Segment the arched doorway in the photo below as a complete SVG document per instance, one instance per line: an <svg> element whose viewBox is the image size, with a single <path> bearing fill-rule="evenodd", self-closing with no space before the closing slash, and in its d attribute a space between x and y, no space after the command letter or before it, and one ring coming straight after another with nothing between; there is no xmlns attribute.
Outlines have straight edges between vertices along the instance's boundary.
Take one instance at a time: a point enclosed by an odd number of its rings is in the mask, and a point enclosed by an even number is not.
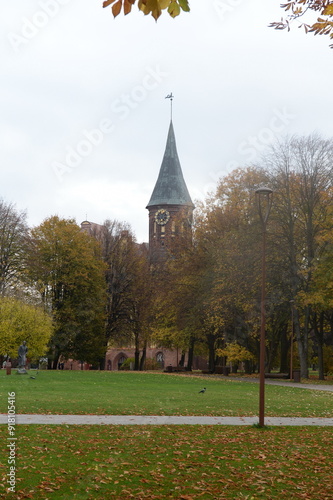
<svg viewBox="0 0 333 500"><path fill-rule="evenodd" d="M118 371L122 365L126 360L128 356L125 354L121 352L115 357L114 364L114 368L115 366Z"/></svg>
<svg viewBox="0 0 333 500"><path fill-rule="evenodd" d="M159 368L164 369L164 356L163 352L158 352L156 355L156 360L159 366Z"/></svg>

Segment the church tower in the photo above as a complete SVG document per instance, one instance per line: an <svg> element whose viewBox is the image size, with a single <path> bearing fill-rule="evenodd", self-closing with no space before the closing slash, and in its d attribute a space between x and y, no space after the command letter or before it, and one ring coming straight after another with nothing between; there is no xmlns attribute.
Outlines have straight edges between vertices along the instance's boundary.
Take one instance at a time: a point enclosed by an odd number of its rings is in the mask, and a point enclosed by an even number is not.
<svg viewBox="0 0 333 500"><path fill-rule="evenodd" d="M191 230L194 207L185 182L177 152L176 144L172 120L171 119L165 151L159 173L158 178L149 202L146 208L149 210L149 248L150 260L152 264L163 263L171 252L175 249L177 242L181 239L190 241L191 237Z"/></svg>

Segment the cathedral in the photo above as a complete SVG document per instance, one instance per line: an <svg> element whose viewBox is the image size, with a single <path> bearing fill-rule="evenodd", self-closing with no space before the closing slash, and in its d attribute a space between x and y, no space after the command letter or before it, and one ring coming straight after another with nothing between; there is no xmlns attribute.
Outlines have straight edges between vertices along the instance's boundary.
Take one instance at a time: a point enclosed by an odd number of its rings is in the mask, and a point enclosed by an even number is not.
<svg viewBox="0 0 333 500"><path fill-rule="evenodd" d="M167 258L168 251L172 251L176 240L181 237L190 239L194 207L184 179L177 151L174 131L172 120L169 127L166 146L164 155L156 183L147 207L149 214L149 250L150 260L152 264L161 263Z"/></svg>
<svg viewBox="0 0 333 500"><path fill-rule="evenodd" d="M149 201L146 207L149 213L149 258L152 266L163 265L170 252L174 251L179 241L191 241L193 213L195 207L192 201L184 179L177 151L173 124L171 119L168 132L165 150L158 176L156 183ZM155 361L162 369L169 366L178 367L180 353L175 350L156 348L147 348L147 358ZM124 348L112 348L107 351L105 367L108 370L118 370L127 358L134 358L134 348L122 347ZM92 232L98 225L85 220L81 225L82 230ZM206 363L199 357L194 359L193 369L205 369ZM82 369L78 362L68 360L65 364L65 369ZM89 365L84 367L89 370Z"/></svg>

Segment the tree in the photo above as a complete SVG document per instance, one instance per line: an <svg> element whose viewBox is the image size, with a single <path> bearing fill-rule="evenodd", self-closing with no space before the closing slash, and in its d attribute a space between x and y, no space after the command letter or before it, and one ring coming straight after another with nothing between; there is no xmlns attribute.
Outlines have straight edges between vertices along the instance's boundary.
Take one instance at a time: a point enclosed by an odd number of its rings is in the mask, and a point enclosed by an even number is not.
<svg viewBox="0 0 333 500"><path fill-rule="evenodd" d="M260 312L260 232L259 219L254 200L255 190L259 185L266 183L267 177L262 169L248 168L235 170L220 180L216 191L207 201L197 219L197 229L195 235L195 239L200 247L212 257L210 262L212 278L212 284L206 301L210 309L210 317L214 324L219 326L219 337L224 343L232 342L236 340L245 347L259 353L258 342ZM218 340L210 335L210 359L213 355L213 344Z"/></svg>
<svg viewBox="0 0 333 500"><path fill-rule="evenodd" d="M285 29L290 30L290 25L295 21L304 17L307 18L314 12L320 16L314 23L311 19L310 25L308 22L301 23L299 27L303 27L306 33L311 32L315 35L326 35L333 39L333 0L287 0L287 3L281 5L281 7L290 13L287 18L280 21L271 23L269 26L279 30L283 30ZM333 44L331 44L329 48L333 48Z"/></svg>
<svg viewBox="0 0 333 500"><path fill-rule="evenodd" d="M198 205L192 245L178 246L175 253L156 277L164 286L158 296L158 304L159 308L157 338L165 345L188 350L189 360L187 368L191 369L191 361L194 352L203 351L208 355L209 371L214 372L217 361L217 348L236 339L247 347L254 348L259 315L259 272L260 256L258 234L259 221L254 202L254 189L266 179L262 170L254 169L238 169L220 181L215 194L208 198L205 205Z"/></svg>
<svg viewBox="0 0 333 500"><path fill-rule="evenodd" d="M50 343L49 356L53 361L53 368L57 367L58 359L61 354L66 358L71 357L94 364L103 363L106 350L105 323L105 281L104 277L105 267L101 256L100 247L96 240L84 231L72 220L61 219L55 215L44 221L41 225L31 230L27 260L27 271L31 283L39 293L46 309L52 314L54 325L54 333Z"/></svg>
<svg viewBox="0 0 333 500"><path fill-rule="evenodd" d="M199 249L189 244L184 245L184 241L180 240L178 245L173 245L173 253L170 253L167 260L155 268L153 274L153 285L155 299L156 319L154 326L153 338L158 345L169 348L173 348L181 351L181 358L180 363L183 367L186 352L188 352L187 369L191 371L195 347L204 340L204 319L205 315L204 284L207 278L206 270L205 255L200 255Z"/></svg>
<svg viewBox="0 0 333 500"><path fill-rule="evenodd" d="M202 255L208 255L205 260L206 272L212 277L200 291L201 300L197 310L209 312L210 321L203 321L201 326L219 325L219 335L227 343L235 341L255 354L258 347L261 263L260 265L261 243L259 222L254 200L254 191L258 186L267 184L274 189L274 201L268 227L267 251L266 340L266 370L270 371L276 363L277 353L281 355L280 366L283 371L287 371L288 332L291 316L290 301L294 300L294 329L300 357L302 377L307 377L311 335L315 337L320 365L322 359L323 333L325 325L331 321L330 308L326 310L325 316L319 314L310 303L310 293L320 278L314 274L315 265L324 257L320 253L323 246L321 235L332 227L332 196L333 168L331 162L333 149L332 142L314 135L309 137L293 137L275 145L263 159L262 168L238 169L221 180L215 193L207 201L197 219L195 242L201 249ZM206 330L211 361L216 338ZM308 301L300 301L305 293Z"/></svg>
<svg viewBox="0 0 333 500"><path fill-rule="evenodd" d="M188 0L107 0L103 2L103 7L108 7L106 6L112 5L112 13L115 17L119 15L122 9L125 15L130 13L133 5L137 3L139 10L143 12L146 15L151 14L156 21L162 13L162 10L167 10L170 16L174 18L180 14L181 10L182 10L188 13L190 9Z"/></svg>
<svg viewBox="0 0 333 500"><path fill-rule="evenodd" d="M151 302L152 298L148 255L146 246L137 244L128 225L114 221L106 220L103 226L96 227L92 234L101 244L103 259L106 265L106 279L107 297L106 338L109 345L135 344L135 370L143 366L150 327ZM143 355L140 361L140 351Z"/></svg>
<svg viewBox="0 0 333 500"><path fill-rule="evenodd" d="M1 200L0 203L0 297L12 292L20 285L22 278L26 237L28 229L26 223L26 216L25 212L18 212L12 204L8 204Z"/></svg>
<svg viewBox="0 0 333 500"><path fill-rule="evenodd" d="M245 348L236 342L233 342L226 345L225 349L218 349L217 352L219 356L227 357L227 361L238 366L239 363L248 361L252 361L254 358L253 354Z"/></svg>
<svg viewBox="0 0 333 500"><path fill-rule="evenodd" d="M28 354L28 358L36 360L45 354L49 340L53 332L52 318L40 307L32 306L14 298L6 297L0 298L0 354L6 354L12 358L16 358L18 349L21 343L25 340L29 349Z"/></svg>
<svg viewBox="0 0 333 500"><path fill-rule="evenodd" d="M301 377L308 378L309 335L311 331L319 331L317 327L317 317L309 304L301 303L297 300L301 295L306 294L311 290L313 283L313 268L320 253L320 235L330 227L333 222L330 213L332 201L331 190L333 179L333 167L331 161L333 150L332 141L322 139L318 136L314 135L307 137L292 137L273 146L263 160L271 175L271 186L275 191L273 208L271 217L274 227L272 233L275 247L282 259L280 267L284 277L284 295L286 301L295 300L294 317L295 334L297 339L301 368ZM321 340L318 335L319 349Z"/></svg>
<svg viewBox="0 0 333 500"><path fill-rule="evenodd" d="M332 296L333 286L333 273L332 269L333 249L333 229L331 228L320 235L318 244L320 249L320 254L313 265L312 282L308 290L299 294L299 302L305 307L311 308L312 314L312 325L317 342L317 350L319 373L319 379L323 380L325 373L325 338L332 343L333 337L333 300Z"/></svg>

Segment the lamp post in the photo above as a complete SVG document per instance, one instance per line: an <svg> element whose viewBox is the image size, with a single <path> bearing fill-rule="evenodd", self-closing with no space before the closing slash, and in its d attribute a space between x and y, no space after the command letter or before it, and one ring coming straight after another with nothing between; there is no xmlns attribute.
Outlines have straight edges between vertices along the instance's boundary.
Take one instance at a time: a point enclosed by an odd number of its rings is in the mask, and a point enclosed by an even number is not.
<svg viewBox="0 0 333 500"><path fill-rule="evenodd" d="M264 415L265 393L265 324L266 320L265 309L265 299L266 277L266 232L267 222L272 204L272 189L265 187L260 187L255 191L257 198L259 216L261 221L263 234L262 239L262 282L261 305L261 323L260 346L260 378L259 401L259 426L264 427Z"/></svg>

